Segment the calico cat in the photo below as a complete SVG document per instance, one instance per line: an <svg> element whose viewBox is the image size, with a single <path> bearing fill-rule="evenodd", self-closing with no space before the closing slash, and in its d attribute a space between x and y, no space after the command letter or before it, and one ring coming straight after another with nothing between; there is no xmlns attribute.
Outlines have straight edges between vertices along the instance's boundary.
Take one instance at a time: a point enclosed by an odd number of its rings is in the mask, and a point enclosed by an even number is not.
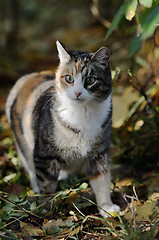
<svg viewBox="0 0 159 240"><path fill-rule="evenodd" d="M71 50L58 41L56 43L60 62L55 75L50 71L29 74L19 79L9 94L6 105L6 112L8 120L13 131L18 152L21 161L29 174L32 188L36 192L41 192L43 191L51 193L55 192L58 180L66 178L79 169L89 176L90 184L95 194L100 214L107 217L109 212L113 211L118 212L120 207L112 203L110 196L110 158L109 151L111 128L112 104L111 95L112 83L111 74L109 66L110 52L108 48L102 46L96 53L91 53Z"/></svg>

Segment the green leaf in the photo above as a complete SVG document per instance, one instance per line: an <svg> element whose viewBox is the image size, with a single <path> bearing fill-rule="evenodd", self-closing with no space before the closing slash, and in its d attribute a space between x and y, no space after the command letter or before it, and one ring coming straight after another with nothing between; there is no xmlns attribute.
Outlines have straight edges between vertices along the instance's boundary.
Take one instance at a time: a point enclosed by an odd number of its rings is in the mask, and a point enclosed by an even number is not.
<svg viewBox="0 0 159 240"><path fill-rule="evenodd" d="M88 188L88 183L85 182L81 184L79 188L81 189L85 189Z"/></svg>
<svg viewBox="0 0 159 240"><path fill-rule="evenodd" d="M30 210L32 210L36 208L36 202L32 202L30 206Z"/></svg>
<svg viewBox="0 0 159 240"><path fill-rule="evenodd" d="M0 222L0 228L2 228L5 224L5 222Z"/></svg>
<svg viewBox="0 0 159 240"><path fill-rule="evenodd" d="M131 21L135 14L137 8L138 2L137 0L130 0L127 5L125 13L125 16L127 20Z"/></svg>
<svg viewBox="0 0 159 240"><path fill-rule="evenodd" d="M3 208L2 209L2 210L6 210L9 215L10 211L12 211L13 210L15 206L12 204L7 202Z"/></svg>
<svg viewBox="0 0 159 240"><path fill-rule="evenodd" d="M142 39L146 39L151 36L152 36L155 30L159 24L159 6L153 8L151 8L153 9L149 11L146 17L145 21L141 22L141 24L142 32L143 32L141 36Z"/></svg>
<svg viewBox="0 0 159 240"><path fill-rule="evenodd" d="M152 0L139 0L139 3L144 6L148 8L150 8L152 5Z"/></svg>
<svg viewBox="0 0 159 240"><path fill-rule="evenodd" d="M11 194L8 199L14 202L19 202L19 197L18 199L17 195Z"/></svg>
<svg viewBox="0 0 159 240"><path fill-rule="evenodd" d="M141 45L141 36L134 38L130 43L129 50L129 54L128 52L129 56L132 56L140 49Z"/></svg>
<svg viewBox="0 0 159 240"><path fill-rule="evenodd" d="M67 220L66 223L67 226L70 227L74 225L74 224L71 220Z"/></svg>
<svg viewBox="0 0 159 240"><path fill-rule="evenodd" d="M125 12L126 6L125 2L119 9L114 18L111 24L109 29L108 30L106 36L106 40L114 30L116 28L117 28L118 25L121 19Z"/></svg>

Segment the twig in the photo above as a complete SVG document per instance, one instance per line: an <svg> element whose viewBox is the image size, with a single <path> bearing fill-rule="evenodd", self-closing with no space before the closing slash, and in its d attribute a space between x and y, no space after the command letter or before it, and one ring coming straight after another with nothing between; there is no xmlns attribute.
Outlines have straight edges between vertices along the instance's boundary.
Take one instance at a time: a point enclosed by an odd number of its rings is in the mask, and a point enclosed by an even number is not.
<svg viewBox="0 0 159 240"><path fill-rule="evenodd" d="M110 22L103 17L101 15L99 12L99 4L98 0L93 0L92 3L92 5L90 9L93 15L104 27L108 29L110 26Z"/></svg>
<svg viewBox="0 0 159 240"><path fill-rule="evenodd" d="M138 201L139 201L136 191L134 184L133 187L133 191L135 196Z"/></svg>
<svg viewBox="0 0 159 240"><path fill-rule="evenodd" d="M125 202L128 202L126 198L128 198L136 200L140 202L141 202L139 199L133 196L130 196L126 194L123 194L123 198L127 201Z"/></svg>
<svg viewBox="0 0 159 240"><path fill-rule="evenodd" d="M14 220L8 223L3 226L5 228L11 224L17 221L21 221L19 220L23 218L26 216L27 216L28 213L26 213L24 214L18 218L17 218ZM32 210L34 211L38 209L44 205L48 203L46 202L45 202L41 204L34 209ZM39 217L37 218L45 218L43 217L37 216Z"/></svg>
<svg viewBox="0 0 159 240"><path fill-rule="evenodd" d="M124 123L128 122L128 121L136 111L143 102L144 102L145 98L144 96L141 96L139 100L135 103L128 113L126 118L124 122ZM152 90L156 89L155 88L154 84L151 88L146 91L146 95L150 94ZM151 106L154 112L158 114L156 110L153 108L152 103Z"/></svg>
<svg viewBox="0 0 159 240"><path fill-rule="evenodd" d="M144 97L145 101L146 101L149 108L150 109L154 111L156 114L157 112L152 105L152 101L148 96L148 94L145 90L145 86L146 88L147 82L144 86L140 86L142 85L140 84L138 78L130 73L129 71L128 73L131 78L130 81L130 83L134 89L136 89L140 94L140 95ZM133 79L135 79L137 83L140 87L140 88L135 85Z"/></svg>
<svg viewBox="0 0 159 240"><path fill-rule="evenodd" d="M5 228L10 225L17 221L21 222L20 221L20 219L21 219L26 216L27 216L27 213L24 214L18 218L17 218L14 220L4 225L3 228Z"/></svg>
<svg viewBox="0 0 159 240"><path fill-rule="evenodd" d="M96 237L102 237L103 239L103 236L105 240L105 234L96 233L92 233L84 231L81 231L85 234L90 235ZM91 238L89 239L93 239L95 238Z"/></svg>
<svg viewBox="0 0 159 240"><path fill-rule="evenodd" d="M76 210L85 218L87 217L77 208L77 207L74 203L72 203Z"/></svg>
<svg viewBox="0 0 159 240"><path fill-rule="evenodd" d="M42 217L41 217L33 213L32 212L25 209L19 205L18 205L14 202L4 197L1 197L0 195L0 199L4 201L8 202L15 206L27 214L28 214L37 218L44 218ZM34 212L34 209L33 210Z"/></svg>
<svg viewBox="0 0 159 240"><path fill-rule="evenodd" d="M133 212L132 210L133 217L134 225L135 232L136 230L136 222L135 209L134 198L132 198L132 202L133 208L132 207Z"/></svg>

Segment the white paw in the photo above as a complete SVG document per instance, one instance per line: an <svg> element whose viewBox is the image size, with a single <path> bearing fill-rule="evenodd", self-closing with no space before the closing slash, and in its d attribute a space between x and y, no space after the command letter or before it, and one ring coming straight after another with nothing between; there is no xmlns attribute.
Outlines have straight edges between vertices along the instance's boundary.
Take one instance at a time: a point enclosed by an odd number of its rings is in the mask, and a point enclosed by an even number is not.
<svg viewBox="0 0 159 240"><path fill-rule="evenodd" d="M60 170L59 177L58 175L58 180L64 180L68 178L68 172L67 172L64 170Z"/></svg>
<svg viewBox="0 0 159 240"><path fill-rule="evenodd" d="M99 209L100 214L104 217L110 217L110 214L109 213L113 212L118 213L120 211L120 207L119 206L115 204L109 205L106 204L102 206L103 207Z"/></svg>

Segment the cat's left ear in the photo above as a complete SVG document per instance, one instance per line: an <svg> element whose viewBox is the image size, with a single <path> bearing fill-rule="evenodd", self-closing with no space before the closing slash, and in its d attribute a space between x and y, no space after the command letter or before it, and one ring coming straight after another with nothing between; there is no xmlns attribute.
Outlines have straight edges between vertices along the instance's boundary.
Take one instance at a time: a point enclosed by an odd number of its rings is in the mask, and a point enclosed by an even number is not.
<svg viewBox="0 0 159 240"><path fill-rule="evenodd" d="M59 60L60 58L60 63L68 63L71 59L71 58L68 52L70 50L68 48L63 45L63 44L58 41L56 41L57 48L58 52Z"/></svg>
<svg viewBox="0 0 159 240"><path fill-rule="evenodd" d="M105 47L101 47L97 52L95 52L91 58L92 61L96 61L102 64L108 65L107 64L109 63L111 54L109 48Z"/></svg>

